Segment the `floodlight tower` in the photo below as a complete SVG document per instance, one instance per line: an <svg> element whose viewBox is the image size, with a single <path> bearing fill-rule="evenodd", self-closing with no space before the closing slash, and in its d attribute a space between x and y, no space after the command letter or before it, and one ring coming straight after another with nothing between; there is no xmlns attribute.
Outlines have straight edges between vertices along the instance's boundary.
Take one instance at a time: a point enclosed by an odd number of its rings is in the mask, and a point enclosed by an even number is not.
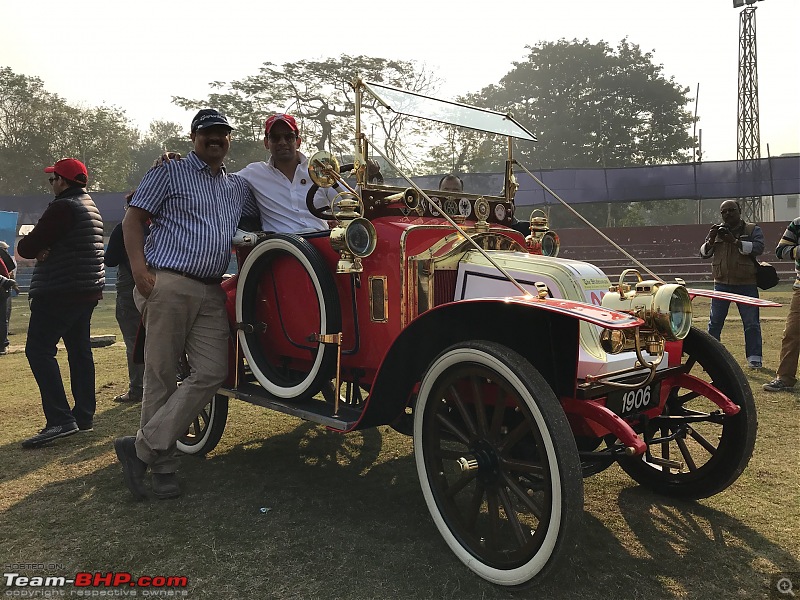
<svg viewBox="0 0 800 600"><path fill-rule="evenodd" d="M740 13L739 36L738 89L737 124L737 174L739 182L760 182L760 140L756 33L756 2L762 0L733 0L733 7L738 8L747 5ZM746 196L739 199L742 205L743 217L746 221L757 222L762 221L762 196Z"/></svg>

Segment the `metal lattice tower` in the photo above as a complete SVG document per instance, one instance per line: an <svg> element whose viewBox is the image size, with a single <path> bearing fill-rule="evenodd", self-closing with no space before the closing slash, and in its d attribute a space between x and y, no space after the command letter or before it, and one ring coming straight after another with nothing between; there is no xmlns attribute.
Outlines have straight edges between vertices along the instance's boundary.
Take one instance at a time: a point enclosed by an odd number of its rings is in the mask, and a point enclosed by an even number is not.
<svg viewBox="0 0 800 600"><path fill-rule="evenodd" d="M756 182L761 180L759 114L755 7L749 5L740 12L739 43L738 87L737 133L737 174L740 182ZM760 222L762 218L762 196L748 196L739 198L742 207L743 219L750 222Z"/></svg>

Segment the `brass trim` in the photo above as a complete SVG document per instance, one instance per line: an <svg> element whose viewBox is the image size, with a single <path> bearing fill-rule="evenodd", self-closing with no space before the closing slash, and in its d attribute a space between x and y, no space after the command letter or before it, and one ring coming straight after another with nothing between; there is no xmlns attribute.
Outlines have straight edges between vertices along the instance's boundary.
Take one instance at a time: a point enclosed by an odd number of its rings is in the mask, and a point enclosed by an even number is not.
<svg viewBox="0 0 800 600"><path fill-rule="evenodd" d="M400 301L401 323L403 327L420 314L433 307L434 279L436 270L456 270L463 255L475 248L467 238L448 224L423 224L406 227L400 237L400 255L401 297ZM527 249L509 236L506 229L491 229L487 231L479 231L475 228L465 228L464 231L485 250L497 250L526 253ZM440 230L449 232L426 250L414 256L407 256L407 238L410 233L422 229Z"/></svg>

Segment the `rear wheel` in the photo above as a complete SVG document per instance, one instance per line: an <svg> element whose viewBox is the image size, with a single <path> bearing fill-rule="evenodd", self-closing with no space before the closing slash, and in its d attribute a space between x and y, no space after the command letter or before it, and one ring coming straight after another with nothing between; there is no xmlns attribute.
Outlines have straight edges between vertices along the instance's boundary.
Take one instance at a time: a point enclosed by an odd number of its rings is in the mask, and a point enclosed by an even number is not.
<svg viewBox="0 0 800 600"><path fill-rule="evenodd" d="M670 441L654 444L649 448L653 457L684 463L683 470L649 462L646 456L619 458L619 465L638 483L662 494L688 499L697 499L711 496L727 488L740 476L750 459L756 438L757 418L752 392L745 376L735 360L721 343L706 333L693 328L683 343L684 362L690 366L689 374L711 383L741 409L736 415L723 415L716 404L701 394L676 385L670 388L663 415L667 417L690 417L692 422L656 420L649 424L648 435L660 438L675 437Z"/></svg>
<svg viewBox="0 0 800 600"><path fill-rule="evenodd" d="M442 537L462 562L481 577L498 585L520 587L553 568L560 554L573 546L583 511L583 486L580 463L572 432L560 404L547 383L534 367L517 353L493 342L473 341L450 347L435 359L423 377L414 411L414 444L416 464L425 500Z"/></svg>
<svg viewBox="0 0 800 600"><path fill-rule="evenodd" d="M212 400L203 408L190 425L187 431L177 442L178 450L186 454L202 456L214 449L220 440L225 429L228 411L228 398L217 393Z"/></svg>

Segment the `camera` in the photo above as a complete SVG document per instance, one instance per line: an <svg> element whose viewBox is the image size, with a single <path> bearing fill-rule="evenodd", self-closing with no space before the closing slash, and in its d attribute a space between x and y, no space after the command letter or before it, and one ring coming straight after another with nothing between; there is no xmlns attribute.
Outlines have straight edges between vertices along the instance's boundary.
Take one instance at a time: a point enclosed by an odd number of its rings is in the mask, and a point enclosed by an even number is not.
<svg viewBox="0 0 800 600"><path fill-rule="evenodd" d="M719 226L717 229L717 234L719 235L723 235L723 236L730 233L729 229L725 226Z"/></svg>

